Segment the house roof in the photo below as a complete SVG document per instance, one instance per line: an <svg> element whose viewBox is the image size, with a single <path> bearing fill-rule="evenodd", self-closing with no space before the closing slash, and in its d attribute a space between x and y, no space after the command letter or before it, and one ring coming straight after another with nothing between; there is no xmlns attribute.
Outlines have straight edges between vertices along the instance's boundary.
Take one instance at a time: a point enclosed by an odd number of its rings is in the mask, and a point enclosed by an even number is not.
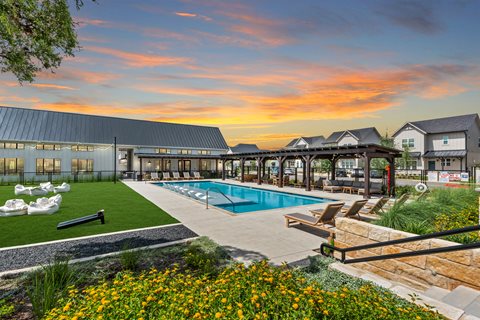
<svg viewBox="0 0 480 320"><path fill-rule="evenodd" d="M455 157L462 158L466 156L466 150L449 150L447 151L427 151L424 155L425 158L438 158Z"/></svg>
<svg viewBox="0 0 480 320"><path fill-rule="evenodd" d="M289 142L284 148L288 149L293 148L304 148L307 146L298 146L297 143L301 140L305 141L308 145L309 148L322 147L325 140L324 136L320 135L321 136L302 137L296 138Z"/></svg>
<svg viewBox="0 0 480 320"><path fill-rule="evenodd" d="M241 143L229 148L234 153L256 152L259 152L264 150L260 150L256 144L245 144Z"/></svg>
<svg viewBox="0 0 480 320"><path fill-rule="evenodd" d="M480 122L478 114L468 114L464 115L449 117L409 122L405 124L398 130L393 134L395 135L403 128L408 124L410 124L427 134L443 133L452 132L466 131L476 122Z"/></svg>
<svg viewBox="0 0 480 320"><path fill-rule="evenodd" d="M375 127L367 127L369 128L352 129L340 131L333 132L326 140L325 143L333 143L338 142L338 141L344 134L349 133L353 135L359 142L360 144L365 139L372 134L380 135Z"/></svg>
<svg viewBox="0 0 480 320"><path fill-rule="evenodd" d="M0 107L0 140L7 141L20 141L74 143L109 144L113 143L113 139L117 136L117 143L121 145L192 148L219 149L227 151L228 147L218 127L211 127L149 121L80 114L8 107Z"/></svg>

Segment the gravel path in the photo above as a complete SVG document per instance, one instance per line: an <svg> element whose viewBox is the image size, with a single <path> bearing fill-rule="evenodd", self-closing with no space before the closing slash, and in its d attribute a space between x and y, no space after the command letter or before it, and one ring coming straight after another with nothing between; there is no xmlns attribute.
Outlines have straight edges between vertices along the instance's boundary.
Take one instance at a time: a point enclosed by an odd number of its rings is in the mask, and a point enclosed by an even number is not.
<svg viewBox="0 0 480 320"><path fill-rule="evenodd" d="M0 272L13 270L36 266L50 262L56 257L69 257L70 260L120 251L126 247L133 248L148 246L195 237L198 235L183 225L174 225L174 226L143 230L96 237L92 238L68 241L42 245L0 251Z"/></svg>

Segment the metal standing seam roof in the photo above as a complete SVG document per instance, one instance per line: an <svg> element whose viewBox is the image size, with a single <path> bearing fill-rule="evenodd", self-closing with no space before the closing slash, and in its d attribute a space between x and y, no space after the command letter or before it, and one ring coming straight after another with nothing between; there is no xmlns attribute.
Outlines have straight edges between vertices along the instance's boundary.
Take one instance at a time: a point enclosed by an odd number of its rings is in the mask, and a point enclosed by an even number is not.
<svg viewBox="0 0 480 320"><path fill-rule="evenodd" d="M409 122L411 124L427 133L433 134L434 133L441 133L452 132L465 131L469 130L475 121L478 121L478 114L467 114L469 115L464 115L442 118L426 120Z"/></svg>
<svg viewBox="0 0 480 320"><path fill-rule="evenodd" d="M466 150L450 150L446 151L427 151L424 155L425 158L435 158L456 157L460 157L462 158L466 156Z"/></svg>
<svg viewBox="0 0 480 320"><path fill-rule="evenodd" d="M309 148L316 147L321 147L325 141L325 140L324 136L320 135L321 136L302 137L296 138L289 142L284 148L305 148L305 146L295 146L297 142L301 139L302 139L307 143Z"/></svg>
<svg viewBox="0 0 480 320"><path fill-rule="evenodd" d="M119 145L169 147L215 149L227 151L228 147L219 128L213 127L149 121L81 114L29 109L0 106L0 141L20 141L74 143L99 144L112 144L115 136Z"/></svg>
<svg viewBox="0 0 480 320"><path fill-rule="evenodd" d="M255 144L245 144L241 143L229 148L234 153L256 152L262 151L264 150L259 149L257 145Z"/></svg>
<svg viewBox="0 0 480 320"><path fill-rule="evenodd" d="M325 141L325 143L333 143L337 142L342 135L347 131L354 135L358 139L360 144L363 143L364 139L365 139L373 133L377 133L378 135L378 132L375 127L369 127L367 128L355 129L333 132Z"/></svg>

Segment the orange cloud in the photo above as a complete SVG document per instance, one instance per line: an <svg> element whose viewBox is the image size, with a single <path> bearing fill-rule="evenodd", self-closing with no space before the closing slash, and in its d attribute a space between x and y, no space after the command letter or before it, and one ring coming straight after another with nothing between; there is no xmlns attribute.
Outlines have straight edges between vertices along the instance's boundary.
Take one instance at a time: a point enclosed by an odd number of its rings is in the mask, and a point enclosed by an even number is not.
<svg viewBox="0 0 480 320"><path fill-rule="evenodd" d="M182 57L176 57L164 56L149 54L144 54L129 52L124 51L115 49L100 47L96 47L92 46L87 48L88 50L99 53L113 56L118 58L124 61L127 66L132 67L137 67L141 68L146 67L151 67L171 65L182 65L191 62L191 59Z"/></svg>
<svg viewBox="0 0 480 320"><path fill-rule="evenodd" d="M68 90L78 90L74 88L73 87L60 85L44 83L32 83L31 86L34 87L42 89L49 89Z"/></svg>
<svg viewBox="0 0 480 320"><path fill-rule="evenodd" d="M114 80L119 79L122 75L106 72L98 72L90 71L74 68L63 67L59 69L55 73L46 71L39 73L38 76L39 79L48 79L61 80L78 81L83 83L96 84L104 84L109 83Z"/></svg>
<svg viewBox="0 0 480 320"><path fill-rule="evenodd" d="M175 15L185 17L197 17L197 14L184 12L175 12Z"/></svg>

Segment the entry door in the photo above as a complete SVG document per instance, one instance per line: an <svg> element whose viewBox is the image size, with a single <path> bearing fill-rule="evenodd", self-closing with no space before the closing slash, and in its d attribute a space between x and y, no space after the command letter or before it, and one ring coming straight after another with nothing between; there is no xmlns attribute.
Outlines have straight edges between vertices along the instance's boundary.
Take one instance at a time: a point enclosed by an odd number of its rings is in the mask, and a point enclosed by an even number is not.
<svg viewBox="0 0 480 320"><path fill-rule="evenodd" d="M428 161L428 170L430 171L434 171L435 169L435 161Z"/></svg>
<svg viewBox="0 0 480 320"><path fill-rule="evenodd" d="M179 160L178 163L178 169L180 172L185 171L191 171L191 161L189 160Z"/></svg>

